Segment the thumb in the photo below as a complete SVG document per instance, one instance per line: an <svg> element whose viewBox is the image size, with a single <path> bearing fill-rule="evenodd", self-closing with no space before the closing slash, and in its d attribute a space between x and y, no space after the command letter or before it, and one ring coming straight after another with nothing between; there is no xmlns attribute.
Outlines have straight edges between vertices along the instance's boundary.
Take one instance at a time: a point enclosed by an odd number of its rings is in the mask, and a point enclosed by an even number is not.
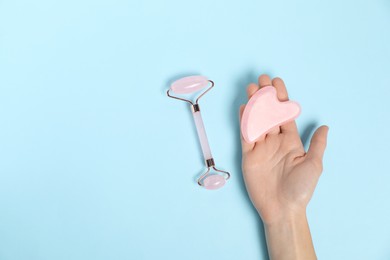
<svg viewBox="0 0 390 260"><path fill-rule="evenodd" d="M329 127L324 125L323 125L316 130L311 140L309 148L307 153L307 157L317 162L322 163L322 160L327 143L327 138Z"/></svg>

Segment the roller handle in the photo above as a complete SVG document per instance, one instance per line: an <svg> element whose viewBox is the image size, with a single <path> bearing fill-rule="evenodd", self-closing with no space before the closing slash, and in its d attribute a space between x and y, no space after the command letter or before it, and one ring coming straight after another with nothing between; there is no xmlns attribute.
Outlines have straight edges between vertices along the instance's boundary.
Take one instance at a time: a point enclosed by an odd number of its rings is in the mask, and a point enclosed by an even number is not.
<svg viewBox="0 0 390 260"><path fill-rule="evenodd" d="M213 158L212 157L211 151L206 133L200 110L194 109L193 107L193 116L197 131L197 132L202 150L205 161L206 161Z"/></svg>

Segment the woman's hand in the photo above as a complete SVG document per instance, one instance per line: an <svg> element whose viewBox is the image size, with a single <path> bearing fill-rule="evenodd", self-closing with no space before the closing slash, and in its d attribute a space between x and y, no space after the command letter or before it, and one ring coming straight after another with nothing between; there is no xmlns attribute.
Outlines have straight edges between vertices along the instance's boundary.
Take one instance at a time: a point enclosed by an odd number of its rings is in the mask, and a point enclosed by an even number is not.
<svg viewBox="0 0 390 260"><path fill-rule="evenodd" d="M272 240L276 239L275 243L281 243L283 239L277 236L278 231L286 234L286 230L275 231L282 226L287 225L283 228L292 231L305 232L307 225L306 240L311 239L306 220L306 207L311 198L322 171L322 159L326 147L328 127L323 125L317 129L312 138L309 149L306 154L300 138L295 121L275 128L260 140L253 144L246 143L241 137L243 155L242 166L245 183L252 202L259 213L265 225L267 231L276 230L271 234L267 233L268 244L273 244ZM251 83L247 89L248 99L260 88L271 85L276 88L278 99L283 102L289 99L284 82L279 77L272 80L266 75L260 75L258 84ZM245 105L240 107L240 118L244 109ZM291 234L293 239L298 234ZM286 243L291 244L288 237Z"/></svg>

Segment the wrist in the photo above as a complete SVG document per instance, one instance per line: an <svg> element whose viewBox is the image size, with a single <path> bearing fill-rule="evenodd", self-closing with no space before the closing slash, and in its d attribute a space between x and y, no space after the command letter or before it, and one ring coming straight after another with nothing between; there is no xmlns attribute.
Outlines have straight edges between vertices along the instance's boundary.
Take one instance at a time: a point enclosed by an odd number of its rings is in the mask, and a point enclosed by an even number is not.
<svg viewBox="0 0 390 260"><path fill-rule="evenodd" d="M275 215L271 217L264 218L263 221L265 227L270 227L284 225L293 225L294 223L298 223L303 221L307 222L307 220L306 209L299 209L295 210L287 209L285 210L280 210L277 215Z"/></svg>
<svg viewBox="0 0 390 260"><path fill-rule="evenodd" d="M306 219L306 205L281 205L277 203L271 203L264 207L256 207L257 210L265 226L273 225L277 225L283 223L291 223L300 219Z"/></svg>
<svg viewBox="0 0 390 260"><path fill-rule="evenodd" d="M299 211L287 211L273 221L265 222L264 225L268 247L269 249L270 259L316 259L306 215L306 210L301 210Z"/></svg>

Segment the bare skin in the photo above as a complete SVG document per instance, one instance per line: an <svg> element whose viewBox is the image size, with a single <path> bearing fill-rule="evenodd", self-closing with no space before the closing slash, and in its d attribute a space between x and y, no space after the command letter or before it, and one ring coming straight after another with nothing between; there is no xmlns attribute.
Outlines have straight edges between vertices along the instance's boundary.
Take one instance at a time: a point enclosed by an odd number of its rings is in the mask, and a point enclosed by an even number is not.
<svg viewBox="0 0 390 260"><path fill-rule="evenodd" d="M246 143L241 136L242 150L242 169L247 190L252 202L262 219L264 224L269 254L271 259L281 260L300 259L316 259L316 257L306 216L306 208L311 198L323 169L322 160L326 146L327 140L328 126L322 126L317 129L312 137L309 149L305 151L294 120L280 127L276 127L260 140L253 144ZM273 85L276 89L278 98L281 102L288 100L288 94L283 80L279 78L272 79L267 75L260 75L258 84L252 83L247 88L248 99L258 90L262 87ZM240 118L241 118L245 105L241 105L240 110Z"/></svg>

